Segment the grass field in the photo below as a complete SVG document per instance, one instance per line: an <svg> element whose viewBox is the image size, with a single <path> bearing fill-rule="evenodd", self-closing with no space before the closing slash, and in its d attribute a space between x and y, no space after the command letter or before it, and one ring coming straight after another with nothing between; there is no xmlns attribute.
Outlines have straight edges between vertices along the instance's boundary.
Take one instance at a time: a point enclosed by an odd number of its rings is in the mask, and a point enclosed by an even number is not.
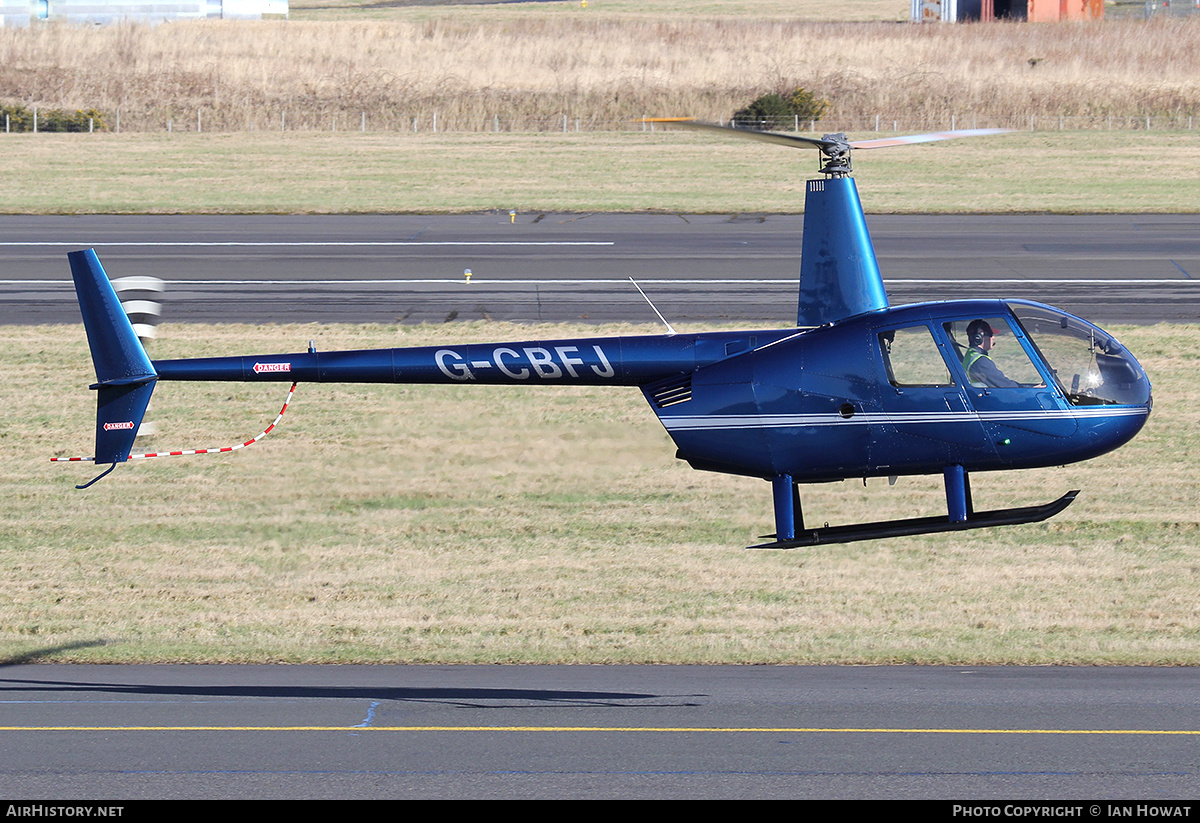
<svg viewBox="0 0 1200 823"><path fill-rule="evenodd" d="M1193 327L1121 329L1155 382L1156 405L1147 429L1125 449L1089 463L1051 470L975 476L976 504L982 508L1045 502L1071 487L1084 490L1075 506L1046 524L789 551L746 551L743 547L772 528L768 485L760 481L696 472L674 458L670 442L636 391L563 388L302 385L283 424L264 441L233 455L170 458L127 465L85 492L71 487L92 475L90 465L46 463L51 455L88 453L94 412L90 368L81 330L70 327L0 327L4 443L0 607L0 653L6 659L98 661L238 661L1200 664L1200 619L1196 456L1200 453L1200 414L1191 377L1200 354ZM165 325L155 347L155 357L301 349L311 337L323 349L594 334L596 328L525 328L479 323L426 327L216 327ZM284 385L163 384L149 414L163 430L151 448L223 446L262 430L283 401ZM834 523L937 513L944 505L939 481L906 478L893 488L881 481L821 485L804 491L807 518Z"/></svg>
<svg viewBox="0 0 1200 823"><path fill-rule="evenodd" d="M0 213L94 213L455 212L494 209L578 211L801 212L805 179L816 175L816 153L682 132L626 133L556 134L350 134L0 135L6 150L0 154ZM1154 133L1132 140L1129 132L1028 132L857 153L856 174L867 212L1200 212L1200 129L1191 132Z"/></svg>

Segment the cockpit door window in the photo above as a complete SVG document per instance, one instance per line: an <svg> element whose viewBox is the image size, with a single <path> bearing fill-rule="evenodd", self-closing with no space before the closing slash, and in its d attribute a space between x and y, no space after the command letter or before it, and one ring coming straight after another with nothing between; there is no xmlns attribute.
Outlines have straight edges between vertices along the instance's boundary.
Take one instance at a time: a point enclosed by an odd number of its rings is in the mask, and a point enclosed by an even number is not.
<svg viewBox="0 0 1200 823"><path fill-rule="evenodd" d="M1001 317L981 317L953 321L944 324L945 331L954 343L962 366L971 386L978 388L1017 388L1043 385L1043 379L1006 320Z"/></svg>

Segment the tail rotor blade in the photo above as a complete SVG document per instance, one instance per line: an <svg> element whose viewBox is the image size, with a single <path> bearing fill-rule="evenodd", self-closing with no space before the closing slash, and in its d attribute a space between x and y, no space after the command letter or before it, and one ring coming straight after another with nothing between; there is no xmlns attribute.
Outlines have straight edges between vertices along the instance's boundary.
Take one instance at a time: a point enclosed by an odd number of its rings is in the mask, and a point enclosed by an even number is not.
<svg viewBox="0 0 1200 823"><path fill-rule="evenodd" d="M165 289L165 282L157 277L143 276L128 276L110 280L124 310L129 317L135 332L144 345L156 336L156 328L161 320L162 311L161 296Z"/></svg>

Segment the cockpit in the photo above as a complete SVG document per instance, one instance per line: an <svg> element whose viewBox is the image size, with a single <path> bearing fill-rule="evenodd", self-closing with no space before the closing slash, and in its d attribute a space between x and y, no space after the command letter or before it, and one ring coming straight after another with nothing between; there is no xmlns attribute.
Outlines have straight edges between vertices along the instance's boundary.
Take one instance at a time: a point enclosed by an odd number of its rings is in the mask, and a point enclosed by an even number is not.
<svg viewBox="0 0 1200 823"><path fill-rule="evenodd" d="M1149 404L1151 395L1149 381L1134 357L1110 334L1084 320L1042 304L1014 300L990 303L990 312L950 318L944 316L932 324L918 323L886 329L879 334L879 342L889 382L898 388L945 387L958 383L981 391L1057 388L1069 403L1076 406Z"/></svg>

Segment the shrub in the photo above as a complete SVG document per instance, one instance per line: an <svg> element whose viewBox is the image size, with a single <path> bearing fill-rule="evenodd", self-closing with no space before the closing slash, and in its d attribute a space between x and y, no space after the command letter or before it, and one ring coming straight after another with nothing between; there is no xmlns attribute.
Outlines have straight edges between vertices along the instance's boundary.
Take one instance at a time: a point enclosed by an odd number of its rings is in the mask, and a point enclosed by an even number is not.
<svg viewBox="0 0 1200 823"><path fill-rule="evenodd" d="M796 88L787 99L794 115L799 117L801 121L819 121L829 108L829 101L817 97L814 93L803 88Z"/></svg>
<svg viewBox="0 0 1200 823"><path fill-rule="evenodd" d="M4 120L7 117L9 131L14 132L19 132L32 131L33 123L32 111L28 110L24 106L16 105L5 105L0 107L0 120Z"/></svg>
<svg viewBox="0 0 1200 823"><path fill-rule="evenodd" d="M798 119L805 123L819 120L828 108L829 102L818 97L812 92L802 88L797 88L785 95L774 92L763 94L746 106L734 113L733 118L737 124L769 130L791 128Z"/></svg>
<svg viewBox="0 0 1200 823"><path fill-rule="evenodd" d="M42 132L89 132L89 121L92 128L98 131L107 130L107 124L102 113L94 108L72 112L57 109L38 109L37 114L37 131ZM10 132L32 132L34 128L34 113L31 108L18 104L0 106L0 121L8 116L8 127Z"/></svg>

